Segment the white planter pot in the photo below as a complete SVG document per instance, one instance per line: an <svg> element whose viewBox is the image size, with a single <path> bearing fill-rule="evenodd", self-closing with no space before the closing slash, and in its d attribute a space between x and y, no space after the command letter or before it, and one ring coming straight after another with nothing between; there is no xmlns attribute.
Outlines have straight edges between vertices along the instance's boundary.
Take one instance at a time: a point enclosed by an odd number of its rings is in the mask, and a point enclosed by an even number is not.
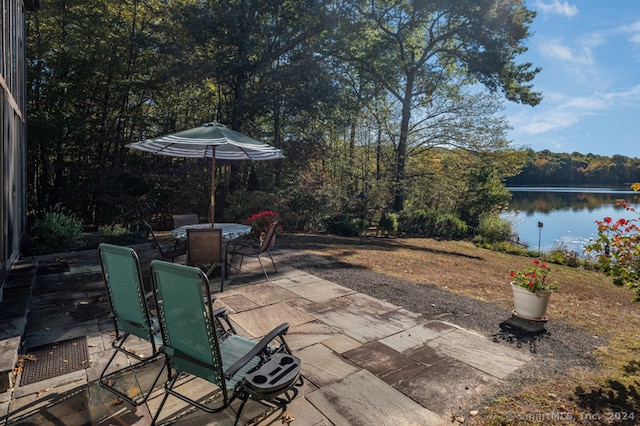
<svg viewBox="0 0 640 426"><path fill-rule="evenodd" d="M511 283L514 301L514 314L518 317L531 320L545 320L547 319L545 315L552 291L545 291L533 293L515 284Z"/></svg>

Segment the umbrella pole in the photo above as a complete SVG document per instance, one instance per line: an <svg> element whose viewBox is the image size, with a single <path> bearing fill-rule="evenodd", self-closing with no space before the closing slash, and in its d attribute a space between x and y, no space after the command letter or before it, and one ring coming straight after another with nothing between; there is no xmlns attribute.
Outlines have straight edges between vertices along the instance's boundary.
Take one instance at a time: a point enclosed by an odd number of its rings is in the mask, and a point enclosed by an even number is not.
<svg viewBox="0 0 640 426"><path fill-rule="evenodd" d="M211 183L210 206L210 220L212 229L214 225L215 203L215 166L216 168L215 161L215 157L216 145L212 146L212 150L211 169L212 167L211 176Z"/></svg>

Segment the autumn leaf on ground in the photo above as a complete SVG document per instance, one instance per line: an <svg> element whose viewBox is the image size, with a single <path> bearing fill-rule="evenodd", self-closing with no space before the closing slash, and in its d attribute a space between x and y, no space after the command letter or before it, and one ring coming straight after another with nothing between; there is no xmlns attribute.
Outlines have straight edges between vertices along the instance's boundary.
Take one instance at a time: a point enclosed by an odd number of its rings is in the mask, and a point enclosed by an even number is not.
<svg viewBox="0 0 640 426"><path fill-rule="evenodd" d="M134 386L130 388L129 388L127 392L127 394L130 399L135 399L133 398L142 393L139 387Z"/></svg>
<svg viewBox="0 0 640 426"><path fill-rule="evenodd" d="M292 416L289 412L285 412L283 415L282 421L283 425L284 423L289 424L294 421L295 421L295 417Z"/></svg>

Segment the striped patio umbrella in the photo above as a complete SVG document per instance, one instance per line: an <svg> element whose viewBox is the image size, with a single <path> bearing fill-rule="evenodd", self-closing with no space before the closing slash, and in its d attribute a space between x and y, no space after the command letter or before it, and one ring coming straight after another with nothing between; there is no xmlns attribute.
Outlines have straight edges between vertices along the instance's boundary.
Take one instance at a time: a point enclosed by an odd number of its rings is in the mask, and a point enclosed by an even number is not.
<svg viewBox="0 0 640 426"><path fill-rule="evenodd" d="M175 157L210 158L212 165L210 211L211 224L214 222L215 188L215 160L269 160L285 158L282 151L272 146L249 137L231 129L219 123L206 123L199 127L167 135L128 144L128 148L149 152L155 154Z"/></svg>

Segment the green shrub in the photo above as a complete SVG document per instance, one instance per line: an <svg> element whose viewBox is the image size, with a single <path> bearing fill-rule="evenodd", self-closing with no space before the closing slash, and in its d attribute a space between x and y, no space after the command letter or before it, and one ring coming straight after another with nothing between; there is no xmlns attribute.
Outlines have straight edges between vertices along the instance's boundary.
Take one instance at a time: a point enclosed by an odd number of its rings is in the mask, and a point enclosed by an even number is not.
<svg viewBox="0 0 640 426"><path fill-rule="evenodd" d="M385 235L395 235L398 230L398 215L394 213L384 213L381 218L379 224L379 231Z"/></svg>
<svg viewBox="0 0 640 426"><path fill-rule="evenodd" d="M353 220L353 226L354 226L357 233L357 235L362 235L365 231L367 228L366 221L363 219L359 218Z"/></svg>
<svg viewBox="0 0 640 426"><path fill-rule="evenodd" d="M399 231L405 234L429 237L434 236L434 231L438 218L438 212L434 210L404 210L398 214L398 225Z"/></svg>
<svg viewBox="0 0 640 426"><path fill-rule="evenodd" d="M572 251L565 250L561 248L556 248L549 253L545 256L546 260L552 263L574 267L580 266L580 260L576 252Z"/></svg>
<svg viewBox="0 0 640 426"><path fill-rule="evenodd" d="M38 252L56 250L65 250L74 248L78 241L83 226L82 221L73 214L67 213L60 207L56 206L49 212L45 213L41 219L37 219L31 232L31 238L35 248Z"/></svg>
<svg viewBox="0 0 640 426"><path fill-rule="evenodd" d="M480 219L477 231L477 239L480 241L487 242L492 244L494 243L512 241L516 236L512 223L496 214L485 214L480 217Z"/></svg>
<svg viewBox="0 0 640 426"><path fill-rule="evenodd" d="M325 218L324 222L325 228L328 233L343 236L358 236L363 232L364 226L364 222L361 220L354 220L345 214L337 214Z"/></svg>
<svg viewBox="0 0 640 426"><path fill-rule="evenodd" d="M563 265L565 264L565 258L562 250L560 249L555 249L548 253L547 257L549 262L556 264Z"/></svg>
<svg viewBox="0 0 640 426"><path fill-rule="evenodd" d="M518 245L512 243L507 241L496 242L491 244L491 250L505 253L510 254L533 257L537 257L537 252L532 256L528 249ZM482 242L479 244L487 244L487 242Z"/></svg>
<svg viewBox="0 0 640 426"><path fill-rule="evenodd" d="M125 227L119 224L112 225L107 225L99 227L98 232L99 236L120 236L128 234L129 232Z"/></svg>
<svg viewBox="0 0 640 426"><path fill-rule="evenodd" d="M420 210L406 211L401 212L398 216L398 228L400 232L411 235L417 235L431 238L450 239L460 239L466 237L468 232L468 227L465 222L452 214L440 212L435 210Z"/></svg>
<svg viewBox="0 0 640 426"><path fill-rule="evenodd" d="M446 213L440 215L436 223L434 237L438 238L451 240L456 239L460 239L466 236L468 231L467 224L462 220L451 214Z"/></svg>

